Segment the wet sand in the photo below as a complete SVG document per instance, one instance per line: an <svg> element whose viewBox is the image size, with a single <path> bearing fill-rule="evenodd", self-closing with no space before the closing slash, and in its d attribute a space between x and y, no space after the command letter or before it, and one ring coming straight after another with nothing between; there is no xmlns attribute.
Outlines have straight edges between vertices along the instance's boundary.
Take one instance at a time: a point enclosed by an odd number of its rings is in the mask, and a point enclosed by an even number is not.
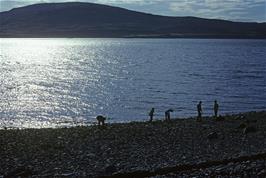
<svg viewBox="0 0 266 178"><path fill-rule="evenodd" d="M263 169L265 172L266 134L266 111L262 112L253 112L224 116L222 121L215 121L212 117L204 118L202 122L196 122L195 118L179 119L175 119L169 122L162 121L146 122L136 122L121 124L108 124L104 127L93 126L55 129L0 130L0 177L22 175L36 177L89 177L112 176L123 177L129 173L133 176L163 177L192 176L208 176L214 174L219 176L221 171L217 173L216 169L227 171L227 175L231 175L230 169L242 164L246 165L253 164L253 175L263 174ZM176 170L176 166L189 165L197 165L205 162L208 166L202 170L202 168L188 169L182 172ZM208 164L217 161L234 159L238 160L239 157L239 162L226 162L220 166ZM247 157L251 159L253 155L259 155L258 159L247 162L240 158ZM231 172L235 177L240 176L245 173L239 169L238 174ZM245 166L241 168L245 170Z"/></svg>

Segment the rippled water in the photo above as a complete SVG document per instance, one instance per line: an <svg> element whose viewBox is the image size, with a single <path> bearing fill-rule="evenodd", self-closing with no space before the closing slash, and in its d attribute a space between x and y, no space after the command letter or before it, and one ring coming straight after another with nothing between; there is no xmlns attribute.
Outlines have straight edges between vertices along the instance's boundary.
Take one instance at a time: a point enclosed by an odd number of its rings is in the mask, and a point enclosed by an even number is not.
<svg viewBox="0 0 266 178"><path fill-rule="evenodd" d="M108 116L108 122L123 122L139 120L147 120L147 114L151 108L155 106L155 118L162 118L165 110L170 108L174 109L173 117L196 116L195 107L198 101L202 99L204 114L211 115L213 102L217 98L222 113L232 113L256 110L266 110L266 40L222 40L182 39L0 39L0 128L7 127L56 127L80 124L88 124L95 121L95 116L101 114Z"/></svg>

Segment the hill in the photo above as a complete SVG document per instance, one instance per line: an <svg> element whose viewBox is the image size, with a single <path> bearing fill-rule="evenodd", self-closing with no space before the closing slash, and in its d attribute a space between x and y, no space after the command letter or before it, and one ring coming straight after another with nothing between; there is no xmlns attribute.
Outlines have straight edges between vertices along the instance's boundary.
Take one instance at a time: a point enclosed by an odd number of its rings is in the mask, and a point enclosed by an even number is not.
<svg viewBox="0 0 266 178"><path fill-rule="evenodd" d="M252 23L236 22L212 19L205 19L193 17L171 17L148 14L110 6L91 3L69 2L71 3L50 3L38 4L17 8L4 12L0 12L0 37L189 37L212 38L266 38L266 23Z"/></svg>

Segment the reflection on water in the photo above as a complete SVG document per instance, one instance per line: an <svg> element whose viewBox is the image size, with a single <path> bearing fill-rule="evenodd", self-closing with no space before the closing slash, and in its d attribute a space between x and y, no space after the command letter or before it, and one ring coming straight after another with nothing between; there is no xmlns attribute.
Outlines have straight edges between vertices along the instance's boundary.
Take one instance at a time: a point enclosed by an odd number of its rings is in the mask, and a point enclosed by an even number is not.
<svg viewBox="0 0 266 178"><path fill-rule="evenodd" d="M95 116L99 114L107 115L110 122L121 122L133 120L147 120L149 110L155 106L155 118L162 118L165 110L171 108L175 111L172 115L176 117L192 116L196 114L196 104L199 100L203 100L203 114L208 115L212 114L212 104L216 98L219 102L223 113L243 112L253 110L266 110L266 90L266 40L216 40L182 39L42 39L0 39L0 127L56 127L83 124L89 124L94 121Z"/></svg>

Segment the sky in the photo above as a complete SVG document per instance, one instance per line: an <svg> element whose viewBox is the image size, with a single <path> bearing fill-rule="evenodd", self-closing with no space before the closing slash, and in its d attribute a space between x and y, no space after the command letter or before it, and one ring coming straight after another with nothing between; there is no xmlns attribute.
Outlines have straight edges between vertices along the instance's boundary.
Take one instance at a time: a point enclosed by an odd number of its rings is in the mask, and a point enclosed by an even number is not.
<svg viewBox="0 0 266 178"><path fill-rule="evenodd" d="M174 16L193 16L205 18L232 20L233 21L242 21L246 22L250 21L257 22L266 22L266 0L81 0L78 2L90 2L104 4L126 8L132 10L155 14L161 15ZM6 11L16 7L19 7L31 4L39 3L58 2L72 2L77 0L0 0L0 11Z"/></svg>

